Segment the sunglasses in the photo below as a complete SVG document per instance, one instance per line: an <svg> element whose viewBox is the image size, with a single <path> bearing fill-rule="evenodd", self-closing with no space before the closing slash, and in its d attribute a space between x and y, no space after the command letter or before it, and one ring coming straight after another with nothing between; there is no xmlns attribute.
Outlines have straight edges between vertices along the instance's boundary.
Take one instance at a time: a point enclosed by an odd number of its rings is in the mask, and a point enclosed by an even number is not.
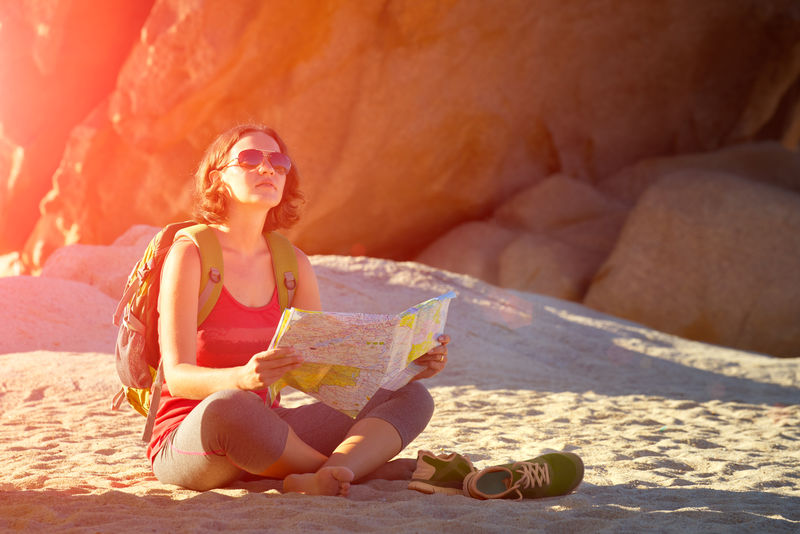
<svg viewBox="0 0 800 534"><path fill-rule="evenodd" d="M250 170L254 169L262 165L267 160L270 166L279 174L284 175L288 174L291 168L291 160L285 154L278 152L268 152L255 149L245 149L239 153L234 161L228 163L221 168L225 168L232 165L237 165L245 169Z"/></svg>

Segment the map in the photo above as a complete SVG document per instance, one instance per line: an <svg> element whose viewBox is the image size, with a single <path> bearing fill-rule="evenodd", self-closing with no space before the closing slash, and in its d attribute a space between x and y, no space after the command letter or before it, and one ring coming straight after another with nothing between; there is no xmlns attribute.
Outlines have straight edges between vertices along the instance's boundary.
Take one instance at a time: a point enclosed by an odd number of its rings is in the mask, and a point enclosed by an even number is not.
<svg viewBox="0 0 800 534"><path fill-rule="evenodd" d="M293 347L304 356L304 363L269 387L271 403L283 387L291 386L354 418L380 388L398 390L425 368L412 362L439 344L437 339L444 331L450 300L456 297L455 292L449 292L412 307L397 315L388 315L309 311L289 307L284 311L269 348Z"/></svg>

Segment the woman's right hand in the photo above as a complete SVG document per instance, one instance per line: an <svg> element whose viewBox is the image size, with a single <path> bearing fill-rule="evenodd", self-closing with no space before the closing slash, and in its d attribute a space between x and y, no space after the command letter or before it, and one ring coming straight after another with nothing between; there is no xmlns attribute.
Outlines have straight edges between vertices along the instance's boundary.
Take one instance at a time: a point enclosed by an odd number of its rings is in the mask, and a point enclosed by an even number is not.
<svg viewBox="0 0 800 534"><path fill-rule="evenodd" d="M261 352L252 356L248 363L241 367L241 372L237 383L240 390L259 390L264 389L281 378L284 374L297 368L304 362L302 356L290 347L282 347Z"/></svg>

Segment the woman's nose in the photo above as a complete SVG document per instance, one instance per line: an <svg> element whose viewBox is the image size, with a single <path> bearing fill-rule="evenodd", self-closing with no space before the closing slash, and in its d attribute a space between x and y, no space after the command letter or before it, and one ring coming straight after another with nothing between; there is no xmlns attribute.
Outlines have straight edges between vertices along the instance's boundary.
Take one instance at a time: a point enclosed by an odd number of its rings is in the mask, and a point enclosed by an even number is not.
<svg viewBox="0 0 800 534"><path fill-rule="evenodd" d="M271 175L275 174L275 170L268 161L268 159L264 158L258 168L259 174L267 174Z"/></svg>

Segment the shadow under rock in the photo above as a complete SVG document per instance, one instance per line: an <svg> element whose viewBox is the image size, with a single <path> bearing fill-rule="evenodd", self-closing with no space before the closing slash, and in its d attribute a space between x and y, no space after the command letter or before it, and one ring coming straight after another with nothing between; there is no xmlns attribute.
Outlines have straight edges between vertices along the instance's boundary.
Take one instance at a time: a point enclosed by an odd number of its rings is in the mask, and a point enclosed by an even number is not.
<svg viewBox="0 0 800 534"><path fill-rule="evenodd" d="M567 351L557 352L551 350L530 355L539 362L555 369L555 375L568 377L563 391L589 390L604 394L625 395L638 394L702 402L713 400L740 402L752 404L800 404L800 388L758 381L742 376L734 376L669 359L669 356L655 357L635 348L637 344L660 348L666 353L678 351L672 345L655 337L645 338L646 327L625 322L615 323L617 332L605 330L606 324L600 321L594 326L590 321L582 323L556 316L562 324L557 327L569 330L573 345ZM701 357L712 365L728 368L739 365L731 360L714 361L715 355ZM773 359L767 356L754 355L755 358ZM777 364L788 363L780 360L772 360ZM581 384L579 389L572 384Z"/></svg>
<svg viewBox="0 0 800 534"><path fill-rule="evenodd" d="M517 310L525 308L526 321L508 322L495 316L487 316L482 326L486 328L476 336L466 320L459 324L460 306L469 304L470 296L463 293L451 311L453 320L448 322L448 329L453 336L451 365L446 372L431 380L430 385L472 385L480 389L518 388L522 382L525 389L544 391L594 392L607 395L644 395L702 402L711 400L736 401L753 404L787 405L800 404L800 388L764 382L733 374L737 367L745 372L750 365L761 367L760 358L768 365L785 365L789 373L793 367L790 361L708 345L709 353L703 354L704 344L675 345L670 336L641 325L595 312L577 304L538 295L529 295L503 290L501 294L510 295ZM458 350L468 351L480 358L491 358L491 368L483 374L468 366L459 367ZM732 357L714 353L718 349L723 352L731 350ZM752 356L755 360L739 362L740 353L746 360ZM699 363L704 369L691 364L690 359ZM657 357L647 353L664 353ZM725 374L712 369L725 369Z"/></svg>

